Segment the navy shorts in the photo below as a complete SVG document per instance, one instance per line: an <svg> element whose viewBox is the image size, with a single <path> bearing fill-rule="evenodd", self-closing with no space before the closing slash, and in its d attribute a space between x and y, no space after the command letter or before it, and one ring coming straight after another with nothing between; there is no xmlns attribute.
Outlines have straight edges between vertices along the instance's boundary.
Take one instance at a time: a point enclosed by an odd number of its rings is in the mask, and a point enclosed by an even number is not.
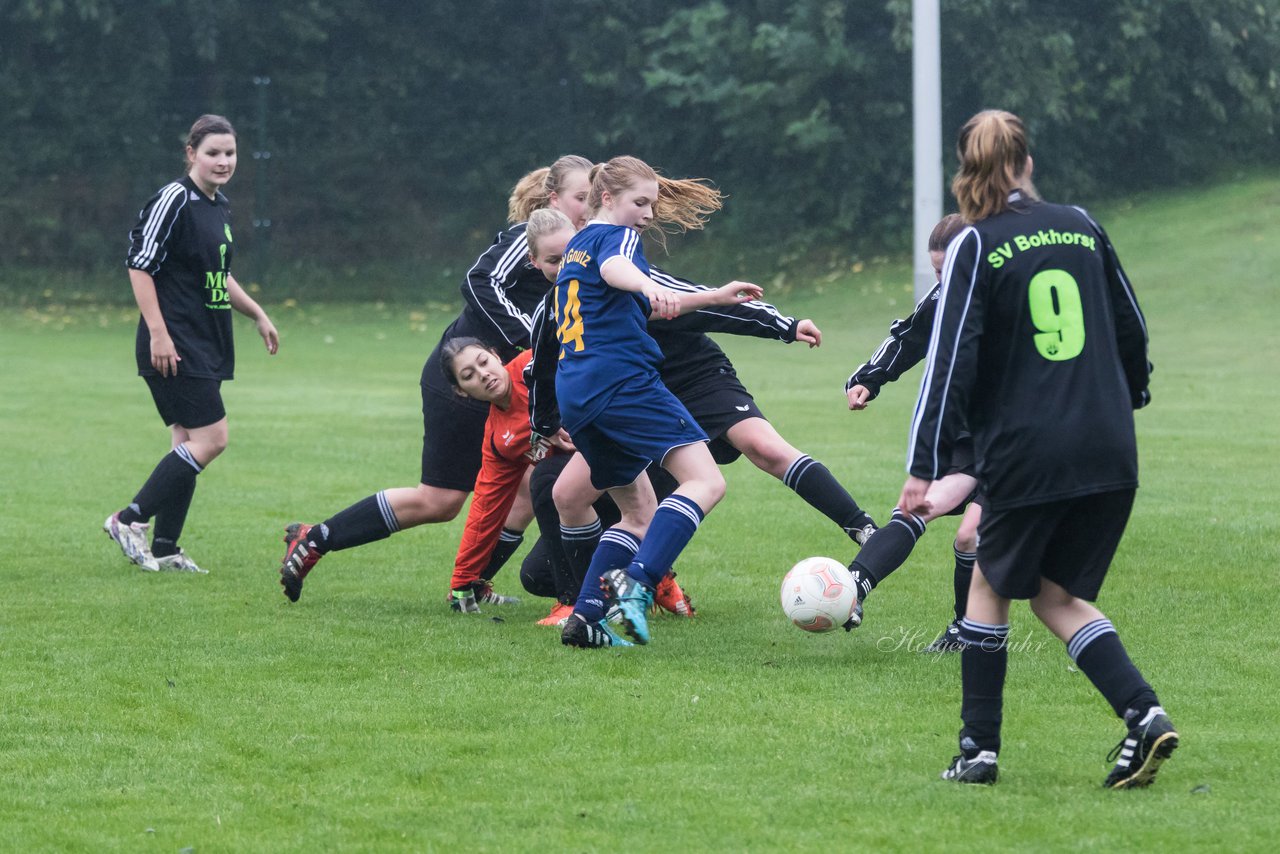
<svg viewBox="0 0 1280 854"><path fill-rule="evenodd" d="M159 414L166 426L178 426L188 429L195 429L215 424L227 416L220 393L221 379L189 377L180 374L165 377L154 375L144 375Z"/></svg>
<svg viewBox="0 0 1280 854"><path fill-rule="evenodd" d="M997 511L985 506L978 532L979 540L977 561L984 577L997 594L1007 599L1031 599L1039 593L1041 576L1057 583L1075 597L1089 601L1096 599L1123 534L1133 505L1136 490L1128 489Z"/></svg>
<svg viewBox="0 0 1280 854"><path fill-rule="evenodd" d="M590 467L593 486L601 490L628 485L652 462L660 463L671 450L677 447L707 441L707 436L683 404L657 380L650 382L631 382L619 389L605 409L591 421L570 431L574 443Z"/></svg>
<svg viewBox="0 0 1280 854"><path fill-rule="evenodd" d="M458 395L444 377L440 367L437 347L424 366L421 381L423 424L424 429L421 462L421 483L439 488L469 492L473 490L481 467L485 425L490 407L487 402L478 401Z"/></svg>
<svg viewBox="0 0 1280 854"><path fill-rule="evenodd" d="M710 438L709 448L716 463L722 466L731 463L741 457L741 452L728 442L725 434L736 424L749 418L766 418L751 396L734 374L726 371L716 378L714 383L707 383L682 393L679 397L698 424Z"/></svg>

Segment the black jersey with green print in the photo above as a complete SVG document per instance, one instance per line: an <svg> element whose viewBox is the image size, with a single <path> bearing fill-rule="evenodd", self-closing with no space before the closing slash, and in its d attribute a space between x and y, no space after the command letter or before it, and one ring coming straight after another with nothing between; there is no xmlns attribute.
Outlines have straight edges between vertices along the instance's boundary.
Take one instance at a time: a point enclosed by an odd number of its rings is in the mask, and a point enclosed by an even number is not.
<svg viewBox="0 0 1280 854"><path fill-rule="evenodd" d="M914 475L931 481L947 473L956 433L967 425L974 436L978 475L990 509L998 510L1137 486L1138 469L1133 410L1148 402L1147 328L1133 292L1103 229L1081 209L1030 200L1015 192L1011 209L970 226L951 244L944 263L943 284L923 382L912 425L907 469Z"/></svg>
<svg viewBox="0 0 1280 854"><path fill-rule="evenodd" d="M233 259L229 203L220 191L212 200L198 189L188 176L164 186L145 204L131 233L127 267L149 273L154 281L161 313L180 359L179 375L227 380L234 377L234 351L228 277ZM150 333L144 321L140 319L136 339L136 357L139 375L156 375L150 361Z"/></svg>

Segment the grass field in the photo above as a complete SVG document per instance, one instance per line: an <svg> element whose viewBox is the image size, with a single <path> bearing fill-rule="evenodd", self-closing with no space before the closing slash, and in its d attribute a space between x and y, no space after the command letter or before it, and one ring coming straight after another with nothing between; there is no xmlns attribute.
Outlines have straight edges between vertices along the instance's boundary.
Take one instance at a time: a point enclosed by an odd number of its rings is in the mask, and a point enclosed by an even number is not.
<svg viewBox="0 0 1280 854"><path fill-rule="evenodd" d="M1114 794L1098 788L1122 727L1025 605L1015 605L1000 785L976 790L936 779L956 747L960 662L916 653L949 619L951 519L935 523L908 565L873 596L859 632L809 637L783 622L777 584L793 561L812 554L852 556L840 533L780 484L741 462L726 469L730 493L680 560L679 571L701 612L696 621L658 620L650 648L599 652L563 649L555 631L532 625L547 609L537 601L471 618L450 614L441 602L462 522L420 528L322 561L294 606L276 584L282 526L293 520L316 521L381 488L416 483L421 434L417 374L450 309L275 305L283 350L268 360L247 323L239 324L240 378L224 388L232 425L230 450L202 476L183 544L211 575L137 573L98 529L104 516L127 502L168 443L132 361L133 311L46 308L7 313L0 338L0 591L0 851L725 850L1275 850L1278 751L1273 737L1280 647L1275 631L1280 403L1276 402L1280 178L1265 176L1192 195L1154 197L1102 214L1139 293L1151 328L1154 404L1138 415L1143 489L1101 602L1178 725L1183 746L1152 789ZM915 373L860 414L845 411L841 384L910 304L907 269L887 263L775 298L786 311L812 316L827 334L821 350L721 339L780 432L827 465L881 519L898 495ZM515 594L516 573L505 571L498 588Z"/></svg>

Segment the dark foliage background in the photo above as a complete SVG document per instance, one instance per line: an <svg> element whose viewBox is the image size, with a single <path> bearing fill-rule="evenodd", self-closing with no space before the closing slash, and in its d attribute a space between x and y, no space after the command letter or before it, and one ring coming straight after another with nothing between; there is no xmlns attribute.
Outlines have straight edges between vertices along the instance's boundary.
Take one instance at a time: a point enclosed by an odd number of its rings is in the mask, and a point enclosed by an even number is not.
<svg viewBox="0 0 1280 854"><path fill-rule="evenodd" d="M10 298L33 281L55 281L120 265L128 229L145 198L182 170L181 142L192 120L203 111L227 114L240 131L240 167L230 189L247 277L271 275L273 294L345 296L447 295L504 221L506 195L520 174L571 151L596 159L633 152L674 176L710 176L731 196L701 254L714 258L765 253L819 268L875 251L907 252L911 211L910 0L862 3L803 0L607 2L603 0L438 0L410 3L399 0L223 0L213 5L164 0L5 0L0 6L0 116L10 155L0 159L0 295ZM1087 0L1050 4L1019 0L943 0L944 141L978 108L999 107L1021 113L1032 129L1039 188L1054 199L1099 201L1142 190L1218 177L1224 168L1278 163L1275 124L1280 102L1280 0Z"/></svg>

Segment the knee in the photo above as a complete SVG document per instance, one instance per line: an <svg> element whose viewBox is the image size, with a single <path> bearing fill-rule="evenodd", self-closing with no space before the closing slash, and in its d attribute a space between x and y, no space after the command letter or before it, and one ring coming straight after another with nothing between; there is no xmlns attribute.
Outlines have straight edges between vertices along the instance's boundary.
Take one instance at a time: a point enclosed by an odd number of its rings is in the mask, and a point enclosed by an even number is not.
<svg viewBox="0 0 1280 854"><path fill-rule="evenodd" d="M717 468L711 470L705 478L701 479L699 485L708 503L705 509L709 510L721 501L725 496L727 487L726 482L721 472Z"/></svg>
<svg viewBox="0 0 1280 854"><path fill-rule="evenodd" d="M572 484L565 484L558 480L552 489L552 499L557 510L561 516L576 519L580 517L590 509L595 496L586 494Z"/></svg>
<svg viewBox="0 0 1280 854"><path fill-rule="evenodd" d="M225 451L228 445L228 436L224 433L206 436L197 439L188 439L185 443L191 454L195 457L202 467L207 466Z"/></svg>
<svg viewBox="0 0 1280 854"><path fill-rule="evenodd" d="M444 490L420 484L414 492L414 517L419 520L435 522L447 522L457 517L466 501L468 493L458 490Z"/></svg>
<svg viewBox="0 0 1280 854"><path fill-rule="evenodd" d="M800 454L784 442L774 442L762 437L753 437L744 443L739 449L753 465L775 477L782 478L791 464Z"/></svg>
<svg viewBox="0 0 1280 854"><path fill-rule="evenodd" d="M956 551L964 553L976 553L977 543L976 529L967 530L963 527L957 531L955 539L955 547Z"/></svg>

